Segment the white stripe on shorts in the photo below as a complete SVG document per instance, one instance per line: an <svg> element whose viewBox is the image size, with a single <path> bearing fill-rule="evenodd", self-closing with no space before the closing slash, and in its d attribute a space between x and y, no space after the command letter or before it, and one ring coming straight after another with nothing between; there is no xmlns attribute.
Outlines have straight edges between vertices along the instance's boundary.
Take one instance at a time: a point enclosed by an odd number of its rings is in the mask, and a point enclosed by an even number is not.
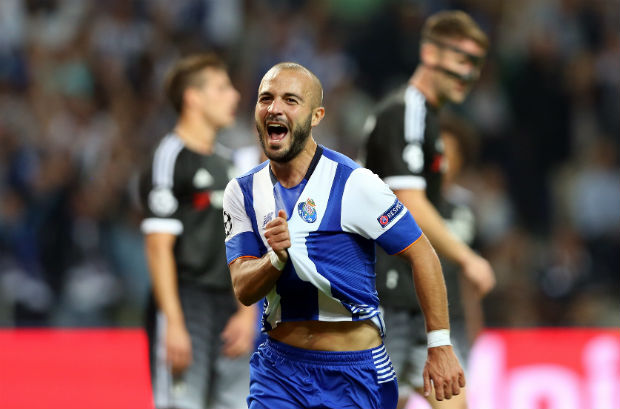
<svg viewBox="0 0 620 409"><path fill-rule="evenodd" d="M394 369L391 362L384 345L383 345L372 350L373 360L377 373L378 383L383 383L392 381L396 376Z"/></svg>

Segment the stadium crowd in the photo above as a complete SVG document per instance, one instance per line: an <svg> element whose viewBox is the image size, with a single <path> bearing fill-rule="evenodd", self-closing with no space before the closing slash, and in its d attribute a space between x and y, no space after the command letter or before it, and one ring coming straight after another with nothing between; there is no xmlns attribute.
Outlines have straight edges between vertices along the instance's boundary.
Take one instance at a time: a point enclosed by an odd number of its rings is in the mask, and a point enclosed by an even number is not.
<svg viewBox="0 0 620 409"><path fill-rule="evenodd" d="M364 139L363 123L378 98L389 89L405 81L416 63L419 28L425 17L441 9L460 8L470 13L490 35L491 49L480 83L462 107L452 109L468 120L478 137L469 153L474 160L460 182L475 193L474 207L480 222L477 248L494 265L498 286L484 300L487 326L585 325L618 326L620 224L620 35L618 31L619 3L602 0L487 1L481 0L176 0L112 0L103 2L74 0L3 0L0 4L0 325L50 325L55 326L140 325L149 285L139 224L142 213L137 201L137 175L153 148L175 119L161 92L164 74L174 60L190 52L215 50L228 61L233 82L242 95L237 124L219 138L251 164L259 160L252 115L258 81L267 68L280 61L297 61L315 72L324 84L327 118L315 131L319 143L357 158Z"/></svg>

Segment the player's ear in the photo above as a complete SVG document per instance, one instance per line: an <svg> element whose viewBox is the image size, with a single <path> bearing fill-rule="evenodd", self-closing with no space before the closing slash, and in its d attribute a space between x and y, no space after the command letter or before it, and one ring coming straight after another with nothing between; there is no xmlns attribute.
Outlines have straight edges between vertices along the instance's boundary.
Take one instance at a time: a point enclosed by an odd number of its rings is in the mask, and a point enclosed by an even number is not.
<svg viewBox="0 0 620 409"><path fill-rule="evenodd" d="M321 107L314 108L312 114L311 126L314 127L318 125L321 121L323 118L325 114L325 108L321 106Z"/></svg>
<svg viewBox="0 0 620 409"><path fill-rule="evenodd" d="M420 53L420 57L423 63L427 65L434 66L438 64L439 55L439 51L438 47L434 44L428 41L423 41L421 44Z"/></svg>
<svg viewBox="0 0 620 409"><path fill-rule="evenodd" d="M198 90L194 87L187 87L183 93L183 107L189 107L195 105L199 103L198 98Z"/></svg>

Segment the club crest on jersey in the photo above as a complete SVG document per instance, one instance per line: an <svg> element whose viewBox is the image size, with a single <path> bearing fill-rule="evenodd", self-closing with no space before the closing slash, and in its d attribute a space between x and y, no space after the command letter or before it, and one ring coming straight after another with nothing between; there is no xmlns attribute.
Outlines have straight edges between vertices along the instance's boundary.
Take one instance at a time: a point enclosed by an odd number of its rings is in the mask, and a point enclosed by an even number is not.
<svg viewBox="0 0 620 409"><path fill-rule="evenodd" d="M398 214L402 211L404 207L402 203L396 198L394 202L390 208L386 210L383 214L378 217L377 219L382 228L385 228L391 221L395 219Z"/></svg>
<svg viewBox="0 0 620 409"><path fill-rule="evenodd" d="M317 217L317 212L315 207L316 205L314 201L310 197L304 202L300 202L297 207L298 208L298 212L301 218L308 223L312 223L316 221Z"/></svg>

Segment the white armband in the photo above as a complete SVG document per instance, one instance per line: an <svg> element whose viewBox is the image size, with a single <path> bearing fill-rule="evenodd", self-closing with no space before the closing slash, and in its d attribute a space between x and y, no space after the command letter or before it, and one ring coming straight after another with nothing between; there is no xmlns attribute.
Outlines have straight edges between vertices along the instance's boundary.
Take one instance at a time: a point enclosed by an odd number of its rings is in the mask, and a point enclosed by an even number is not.
<svg viewBox="0 0 620 409"><path fill-rule="evenodd" d="M446 329L437 330L431 331L427 333L427 342L428 348L443 346L451 345L450 334L450 330Z"/></svg>
<svg viewBox="0 0 620 409"><path fill-rule="evenodd" d="M272 250L268 253L272 265L279 271L283 270L286 264L286 262L281 260L276 253Z"/></svg>

